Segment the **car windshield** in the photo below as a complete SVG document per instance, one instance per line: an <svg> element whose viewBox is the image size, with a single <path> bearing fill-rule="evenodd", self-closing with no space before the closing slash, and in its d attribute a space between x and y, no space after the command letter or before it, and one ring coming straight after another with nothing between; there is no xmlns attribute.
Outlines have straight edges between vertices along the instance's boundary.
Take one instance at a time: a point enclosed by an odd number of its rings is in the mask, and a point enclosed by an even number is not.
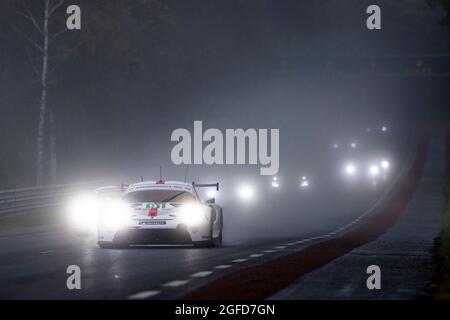
<svg viewBox="0 0 450 320"><path fill-rule="evenodd" d="M141 191L137 191L131 192L125 195L124 199L132 203L141 203L150 202L161 203L168 202L181 203L192 202L196 200L193 194L189 192L177 190L143 190Z"/></svg>

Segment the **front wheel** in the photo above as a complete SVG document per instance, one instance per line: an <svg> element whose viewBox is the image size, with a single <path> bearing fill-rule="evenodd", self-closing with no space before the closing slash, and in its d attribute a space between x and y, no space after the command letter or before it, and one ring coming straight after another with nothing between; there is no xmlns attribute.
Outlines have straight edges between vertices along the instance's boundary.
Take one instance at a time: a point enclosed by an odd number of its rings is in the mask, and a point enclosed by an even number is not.
<svg viewBox="0 0 450 320"><path fill-rule="evenodd" d="M203 248L220 247L222 243L222 227L221 229L218 237L217 238L213 238L213 223L211 222L210 226L210 230L209 232L210 236L210 240L204 241L200 241L194 244L195 247Z"/></svg>
<svg viewBox="0 0 450 320"><path fill-rule="evenodd" d="M222 231L221 229L219 236L217 238L213 238L212 243L213 243L212 246L216 247L220 247L222 244Z"/></svg>
<svg viewBox="0 0 450 320"><path fill-rule="evenodd" d="M216 238L212 238L212 227L211 230L211 236L213 244L213 246L218 247L220 247L222 245L222 241L223 225L223 217L224 216L220 215L220 223L219 221L220 229L219 236Z"/></svg>

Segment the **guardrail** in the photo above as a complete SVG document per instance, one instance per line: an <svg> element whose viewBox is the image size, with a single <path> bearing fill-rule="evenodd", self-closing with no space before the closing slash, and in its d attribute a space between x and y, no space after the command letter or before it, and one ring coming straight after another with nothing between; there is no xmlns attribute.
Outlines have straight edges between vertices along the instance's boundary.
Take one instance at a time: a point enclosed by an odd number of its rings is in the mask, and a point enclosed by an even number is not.
<svg viewBox="0 0 450 320"><path fill-rule="evenodd" d="M98 186L98 182L88 182L84 183L57 185L17 189L0 191L0 216L10 215L17 213L25 213L37 209L56 207L56 206L61 204L71 194L79 190L93 189Z"/></svg>

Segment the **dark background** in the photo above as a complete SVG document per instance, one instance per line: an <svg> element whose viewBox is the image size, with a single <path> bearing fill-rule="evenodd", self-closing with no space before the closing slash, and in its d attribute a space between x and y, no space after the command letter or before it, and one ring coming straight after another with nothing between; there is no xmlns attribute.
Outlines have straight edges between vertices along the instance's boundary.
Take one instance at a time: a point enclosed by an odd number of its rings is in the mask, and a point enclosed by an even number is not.
<svg viewBox="0 0 450 320"><path fill-rule="evenodd" d="M174 1L96 1L78 0L82 13L82 30L67 33L60 37L54 53L62 62L52 74L49 90L49 104L56 115L57 180L45 182L62 183L110 178L131 182L141 175L152 178L158 175L160 164L167 178L183 178L184 168L170 165L170 132L179 127L191 128L193 120L203 120L204 127L229 128L280 128L280 173L294 166L309 171L328 161L327 150L333 142L352 138L368 126L377 127L386 122L398 132L427 121L448 121L448 91L450 70L448 20L448 1L376 1L382 11L382 31L366 30L366 8L373 1L274 1L208 0ZM15 5L5 0L0 13L0 185L2 189L31 186L35 184L36 139L38 118L39 81L33 73L27 52L34 54L28 42L11 27L27 28L28 22L16 14ZM225 172L241 174L237 166L192 168L191 179L214 178ZM64 5L58 12L52 28L64 28L66 15ZM260 171L255 167L246 168L248 174L258 176ZM33 9L39 11L39 1L34 1Z"/></svg>

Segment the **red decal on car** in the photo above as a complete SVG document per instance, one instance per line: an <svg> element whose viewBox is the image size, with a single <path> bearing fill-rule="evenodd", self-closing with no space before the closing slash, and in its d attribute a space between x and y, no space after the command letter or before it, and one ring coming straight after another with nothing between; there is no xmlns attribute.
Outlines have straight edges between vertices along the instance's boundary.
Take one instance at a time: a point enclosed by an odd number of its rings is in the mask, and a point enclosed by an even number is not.
<svg viewBox="0 0 450 320"><path fill-rule="evenodd" d="M157 216L158 210L157 208L151 208L149 211L149 216L153 217Z"/></svg>

